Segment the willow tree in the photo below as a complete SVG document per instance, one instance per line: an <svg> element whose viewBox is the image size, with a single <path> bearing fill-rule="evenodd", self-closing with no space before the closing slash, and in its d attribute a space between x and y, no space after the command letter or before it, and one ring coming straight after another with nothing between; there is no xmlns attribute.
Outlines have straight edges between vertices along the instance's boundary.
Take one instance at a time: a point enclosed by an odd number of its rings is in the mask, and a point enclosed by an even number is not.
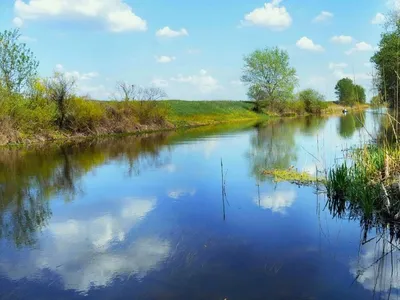
<svg viewBox="0 0 400 300"><path fill-rule="evenodd" d="M256 50L249 55L244 57L244 63L243 74L241 78L242 82L249 86L248 94L249 98L256 101L256 109L260 111L264 104L269 104L273 109L278 103L287 101L293 97L293 93L295 88L298 83L298 79L296 75L296 70L290 66L290 59L287 51L275 47L273 48L266 48L262 50Z"/></svg>

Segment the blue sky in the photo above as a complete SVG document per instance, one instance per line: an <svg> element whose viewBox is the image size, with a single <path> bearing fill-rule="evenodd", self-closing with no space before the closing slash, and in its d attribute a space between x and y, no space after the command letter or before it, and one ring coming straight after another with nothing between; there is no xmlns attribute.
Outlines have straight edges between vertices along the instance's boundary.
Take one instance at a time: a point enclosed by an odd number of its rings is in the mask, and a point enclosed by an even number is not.
<svg viewBox="0 0 400 300"><path fill-rule="evenodd" d="M246 88L239 82L243 61L243 56L258 48L278 46L289 51L292 65L296 68L300 81L299 89L311 87L317 89L329 99L334 98L334 86L337 80L345 76L356 77L356 82L370 90L372 67L367 63L378 43L382 29L383 16L377 13L385 13L390 9L400 8L400 0L272 0L268 2L255 0L212 0L195 1L173 0L2 0L0 6L0 30L16 27L21 28L22 40L28 44L40 61L40 76L50 76L54 70L61 70L77 78L79 93L88 94L97 99L108 99L112 96L117 80L147 86L153 85L163 87L172 99L246 99Z"/></svg>

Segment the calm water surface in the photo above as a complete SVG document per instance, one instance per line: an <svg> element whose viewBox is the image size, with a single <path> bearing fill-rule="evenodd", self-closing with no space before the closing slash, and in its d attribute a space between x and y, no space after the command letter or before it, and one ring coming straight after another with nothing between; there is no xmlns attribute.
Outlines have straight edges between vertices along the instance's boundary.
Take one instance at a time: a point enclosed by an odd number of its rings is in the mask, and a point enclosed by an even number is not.
<svg viewBox="0 0 400 300"><path fill-rule="evenodd" d="M67 145L28 150L2 149L0 156L0 299L296 299L398 299L400 284L397 251L392 251L396 241L378 238L372 226L366 238L357 218L337 217L325 206L325 195L317 193L315 187L301 187L288 183L276 183L261 173L264 168L294 168L312 173L330 166L343 157L343 150L369 140L382 129L382 116L371 111L354 116L350 115L326 118L307 118L279 121L255 125L247 124L195 129L179 133L164 133L139 137L107 139L74 145ZM224 212L221 191L221 158L224 165L227 199ZM357 120L364 120L366 131Z"/></svg>

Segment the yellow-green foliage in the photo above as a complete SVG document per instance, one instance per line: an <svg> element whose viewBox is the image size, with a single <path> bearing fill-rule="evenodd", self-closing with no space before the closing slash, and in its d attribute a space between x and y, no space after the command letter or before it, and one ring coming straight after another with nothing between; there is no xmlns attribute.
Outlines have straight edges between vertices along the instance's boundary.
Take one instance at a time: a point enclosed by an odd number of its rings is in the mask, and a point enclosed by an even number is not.
<svg viewBox="0 0 400 300"><path fill-rule="evenodd" d="M103 119L105 114L105 110L99 103L92 101L86 99L81 97L74 97L68 101L67 110L67 119L68 125L70 129L76 132L78 131L83 132L95 130L100 124Z"/></svg>
<svg viewBox="0 0 400 300"><path fill-rule="evenodd" d="M263 175L271 176L275 182L281 182L285 181L294 183L302 185L309 185L320 181L319 179L306 172L299 172L293 169L275 169L271 170L265 170L263 171Z"/></svg>

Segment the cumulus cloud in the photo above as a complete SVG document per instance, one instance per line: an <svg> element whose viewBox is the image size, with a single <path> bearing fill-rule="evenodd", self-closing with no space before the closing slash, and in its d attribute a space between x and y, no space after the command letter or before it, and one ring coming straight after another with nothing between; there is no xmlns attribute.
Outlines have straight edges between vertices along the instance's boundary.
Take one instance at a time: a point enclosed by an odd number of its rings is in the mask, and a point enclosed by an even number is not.
<svg viewBox="0 0 400 300"><path fill-rule="evenodd" d="M22 20L59 19L75 21L80 19L91 20L103 23L106 28L112 32L135 31L142 31L147 30L147 22L133 13L132 7L122 0L71 0L67 1L61 0L15 0L14 9L18 18Z"/></svg>
<svg viewBox="0 0 400 300"><path fill-rule="evenodd" d="M75 218L64 221L60 220L49 224L44 233L48 237L41 242L41 249L34 249L22 259L14 257L0 257L0 273L4 274L13 280L19 280L25 278L41 278L41 273L50 271L60 277L65 289L70 289L85 293L94 287L104 287L111 283L116 277L133 275L139 278L143 278L169 255L171 248L170 243L155 236L140 236L135 239L128 238L129 232L143 220L155 207L156 202L155 198L142 199L130 198L117 203L106 216L94 206L91 210L92 216L83 215L79 218Z"/></svg>
<svg viewBox="0 0 400 300"><path fill-rule="evenodd" d="M247 26L252 25L264 27L268 28L272 30L283 30L288 28L292 23L292 19L285 6L280 6L281 0L272 0L271 2L265 3L263 7L257 8L252 11L244 16L244 20L241 21L241 26Z"/></svg>
<svg viewBox="0 0 400 300"><path fill-rule="evenodd" d="M253 198L254 203L261 206L262 208L270 210L276 213L280 213L284 214L287 208L291 207L296 199L296 192L292 190L293 191L276 191L271 194L261 194L260 199L257 197Z"/></svg>
<svg viewBox="0 0 400 300"><path fill-rule="evenodd" d="M372 24L378 24L376 25L384 24L386 20L386 17L381 13L377 13L373 19L371 21Z"/></svg>
<svg viewBox="0 0 400 300"><path fill-rule="evenodd" d="M324 48L320 45L316 44L310 39L306 37L302 37L302 38L298 40L296 44L298 48L311 51L320 52L324 51Z"/></svg>
<svg viewBox="0 0 400 300"><path fill-rule="evenodd" d="M333 18L334 17L333 13L326 11L322 11L320 14L313 19L313 22L318 23L324 22L329 20Z"/></svg>
<svg viewBox="0 0 400 300"><path fill-rule="evenodd" d="M210 93L219 89L221 89L221 87L216 79L210 75L208 73L206 70L200 70L199 74L187 76L184 76L180 74L178 76L169 78L171 81L186 84L190 84L198 88L198 90L202 93L207 94L205 93Z"/></svg>
<svg viewBox="0 0 400 300"><path fill-rule="evenodd" d="M171 56L166 56L162 55L164 56L156 56L155 58L158 63L169 63L177 59L175 58L177 57Z"/></svg>
<svg viewBox="0 0 400 300"><path fill-rule="evenodd" d="M369 44L365 42L360 42L356 44L355 47L354 47L344 53L348 54L346 55L350 55L356 52L363 52L372 51L374 50L372 46Z"/></svg>
<svg viewBox="0 0 400 300"><path fill-rule="evenodd" d="M22 19L18 17L15 17L13 20L13 22L14 26L19 28L23 26L24 23Z"/></svg>
<svg viewBox="0 0 400 300"><path fill-rule="evenodd" d="M188 36L189 35L188 31L184 28L181 29L176 31L177 30L173 30L169 27L167 26L161 29L160 29L156 32L156 36L159 37L172 38L184 36Z"/></svg>
<svg viewBox="0 0 400 300"><path fill-rule="evenodd" d="M333 43L340 44L348 44L352 43L353 39L351 36L339 35L341 36L334 36L331 38L331 42Z"/></svg>

